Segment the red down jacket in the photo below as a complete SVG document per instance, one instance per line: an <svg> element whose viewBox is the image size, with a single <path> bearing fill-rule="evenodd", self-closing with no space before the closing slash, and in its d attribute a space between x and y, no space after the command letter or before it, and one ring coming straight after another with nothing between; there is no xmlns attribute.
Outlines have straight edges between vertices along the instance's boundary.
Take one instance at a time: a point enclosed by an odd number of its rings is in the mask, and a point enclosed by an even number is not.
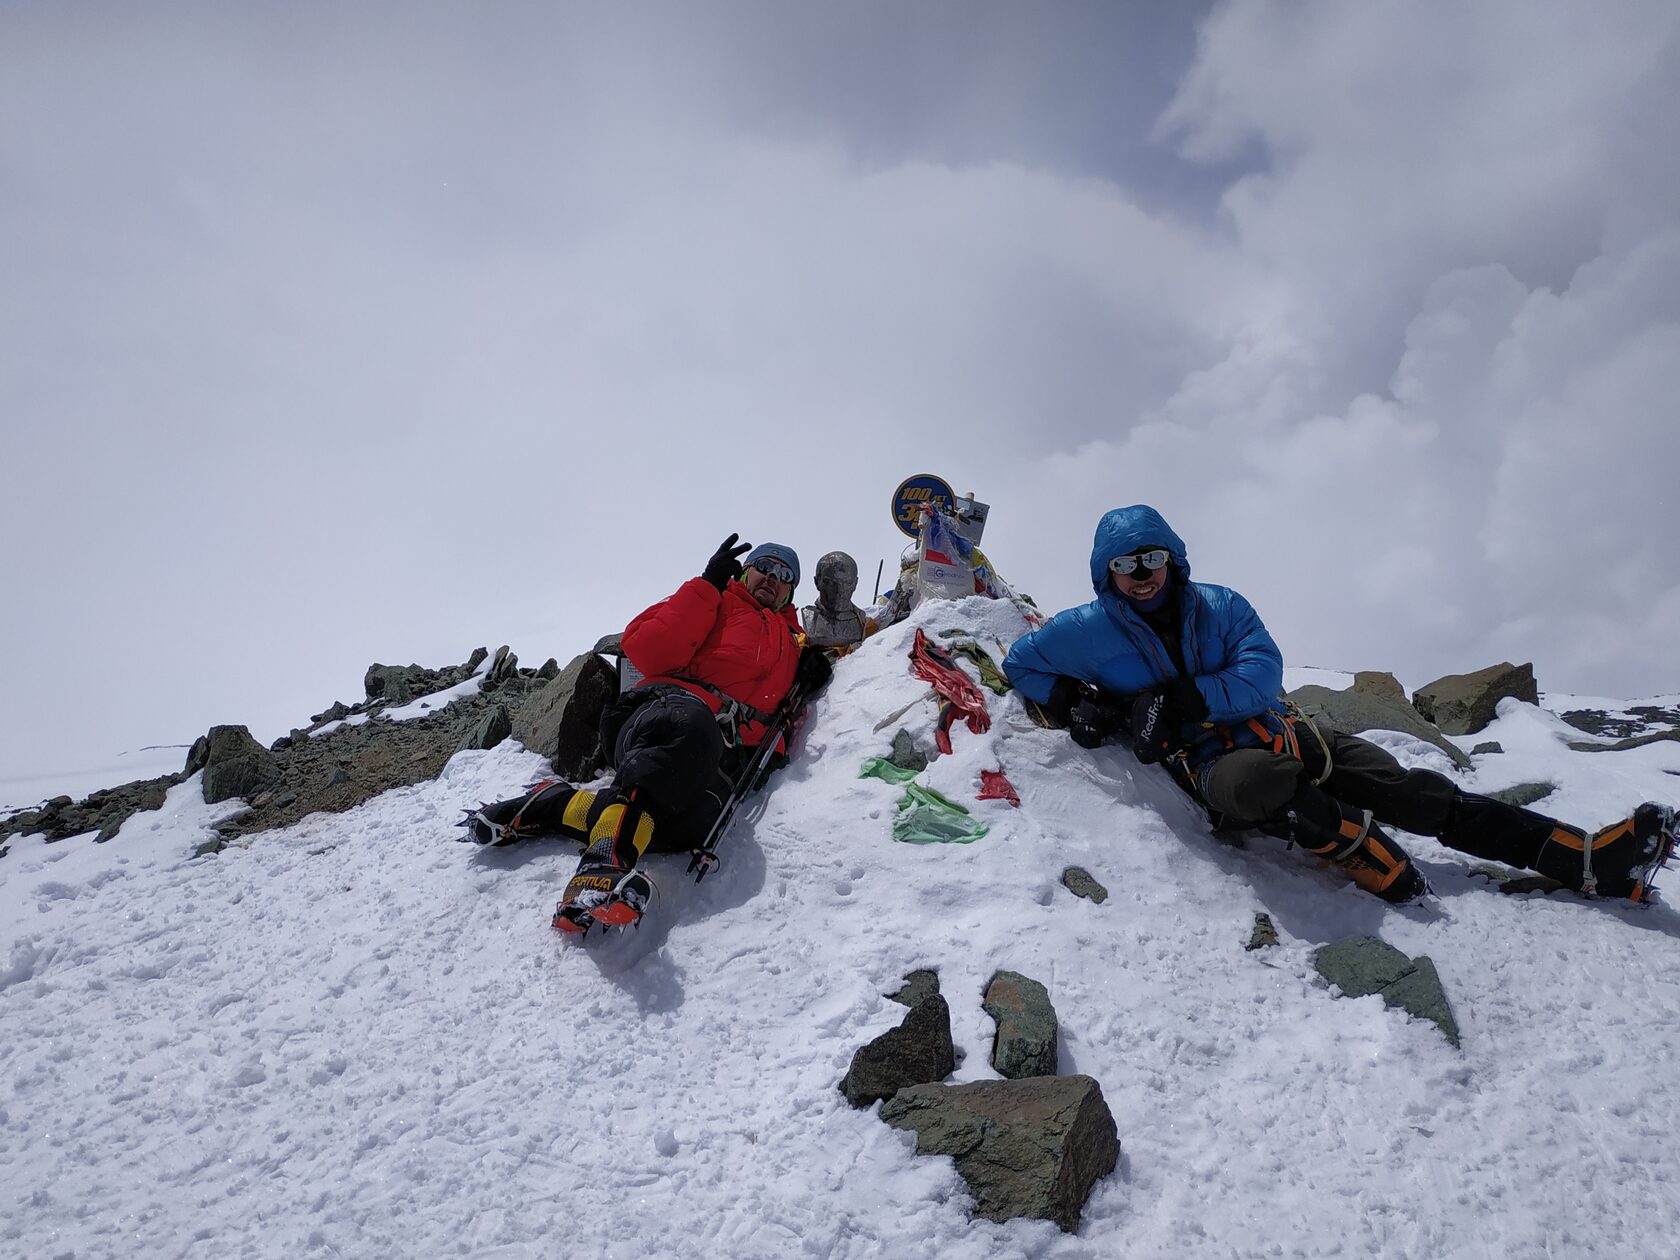
<svg viewBox="0 0 1680 1260"><path fill-rule="evenodd" d="M622 651L648 682L673 682L696 694L715 714L723 705L718 695L694 683L707 683L740 703L768 713L775 710L792 686L800 654L800 625L792 605L774 611L761 606L739 581L731 581L721 593L702 577L687 580L675 593L637 615L622 636ZM742 743L756 745L766 731L761 722L742 720Z"/></svg>

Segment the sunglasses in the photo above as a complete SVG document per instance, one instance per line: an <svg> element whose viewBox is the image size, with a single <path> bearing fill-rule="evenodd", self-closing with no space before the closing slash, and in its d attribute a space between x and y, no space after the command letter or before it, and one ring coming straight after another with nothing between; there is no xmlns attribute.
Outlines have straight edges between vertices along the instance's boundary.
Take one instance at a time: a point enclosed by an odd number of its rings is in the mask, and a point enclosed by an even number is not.
<svg viewBox="0 0 1680 1260"><path fill-rule="evenodd" d="M1131 577L1141 568L1153 572L1161 569L1166 566L1170 559L1170 553L1164 549L1152 549L1133 554L1118 556L1111 560L1108 567L1111 573Z"/></svg>
<svg viewBox="0 0 1680 1260"><path fill-rule="evenodd" d="M751 567L762 574L774 578L791 587L796 583L792 567L782 560L769 556L764 556L753 561Z"/></svg>

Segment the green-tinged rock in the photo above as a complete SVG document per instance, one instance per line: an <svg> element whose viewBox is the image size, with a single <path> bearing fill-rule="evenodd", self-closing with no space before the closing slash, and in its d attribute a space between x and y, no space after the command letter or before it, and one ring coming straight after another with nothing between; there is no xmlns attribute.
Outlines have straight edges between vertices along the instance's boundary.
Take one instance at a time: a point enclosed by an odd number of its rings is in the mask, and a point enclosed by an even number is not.
<svg viewBox="0 0 1680 1260"><path fill-rule="evenodd" d="M1471 750L1471 755L1503 754L1504 750L1501 743L1497 741L1485 741L1475 745Z"/></svg>
<svg viewBox="0 0 1680 1260"><path fill-rule="evenodd" d="M236 798L249 798L278 781L282 773L273 753L252 738L247 728L241 725L213 726L205 738L202 787L204 802L213 804Z"/></svg>
<svg viewBox="0 0 1680 1260"><path fill-rule="evenodd" d="M914 1006L900 1024L857 1050L839 1088L853 1106L861 1108L879 1100L888 1099L907 1086L941 1081L956 1069L948 1006L943 997L936 993Z"/></svg>
<svg viewBox="0 0 1680 1260"><path fill-rule="evenodd" d="M928 998L937 995L940 991L937 971L930 969L918 969L905 976L905 982L899 990L886 996L893 1001L909 1007L915 1007Z"/></svg>
<svg viewBox="0 0 1680 1260"><path fill-rule="evenodd" d="M1426 955L1412 960L1397 949L1375 938L1361 936L1322 947L1314 954L1314 965L1323 977L1340 988L1345 996L1358 997L1377 993L1389 1007L1401 1009L1414 1017L1435 1023L1454 1047L1459 1045L1459 1032L1435 965Z"/></svg>
<svg viewBox="0 0 1680 1260"><path fill-rule="evenodd" d="M1381 992L1386 1004L1405 1010L1414 1017L1435 1023L1455 1048L1460 1045L1460 1035L1436 968L1429 956L1419 956L1413 960L1413 970L1401 977Z"/></svg>
<svg viewBox="0 0 1680 1260"><path fill-rule="evenodd" d="M1077 1231L1081 1211L1095 1183L1116 1168L1120 1150L1115 1122L1097 1082L1089 1076L1076 1076L976 1082L957 1085L929 1084L905 1088L881 1108L883 1122L917 1133L917 1154L951 1156L974 1198L976 1215L995 1222L1026 1217L1053 1221L1065 1232Z"/></svg>
<svg viewBox="0 0 1680 1260"><path fill-rule="evenodd" d="M1375 937L1356 937L1321 947L1314 955L1314 966L1326 980L1339 987L1346 996L1357 997L1377 993L1413 969L1411 961L1403 952Z"/></svg>
<svg viewBox="0 0 1680 1260"><path fill-rule="evenodd" d="M983 1008L997 1023L991 1065L1006 1079L1019 1079L1056 1075L1058 1070L1058 1020L1046 988L1041 982L1012 971L1000 971L990 980L983 997Z"/></svg>
<svg viewBox="0 0 1680 1260"><path fill-rule="evenodd" d="M1109 895L1108 890L1087 871L1080 866L1069 866L1062 872L1061 881L1074 895L1087 899L1097 904L1105 902Z"/></svg>

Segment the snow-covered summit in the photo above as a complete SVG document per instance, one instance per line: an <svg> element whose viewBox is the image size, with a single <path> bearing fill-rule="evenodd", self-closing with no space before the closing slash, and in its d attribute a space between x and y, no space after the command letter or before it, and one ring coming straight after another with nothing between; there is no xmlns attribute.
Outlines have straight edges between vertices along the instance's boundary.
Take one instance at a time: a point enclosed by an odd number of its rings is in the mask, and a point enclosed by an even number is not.
<svg viewBox="0 0 1680 1260"><path fill-rule="evenodd" d="M1114 748L1088 754L991 694L991 731L962 730L920 781L970 808L991 831L974 845L901 845L890 837L900 789L857 772L903 726L929 747L936 711L907 665L912 632L963 629L990 650L1025 629L1011 605L979 599L927 605L844 660L804 728L793 764L723 842L723 869L696 887L675 857L650 860L662 897L640 931L602 950L561 943L547 922L576 850L556 840L486 851L455 843L459 806L514 793L546 765L514 744L453 756L439 778L191 860L227 806L204 806L191 779L106 845L20 838L0 867L0 1030L10 1088L0 1104L0 1147L8 1172L0 1237L17 1256L254 1256L998 1257L1667 1255L1680 1218L1668 1176L1680 1152L1680 1088L1668 1066L1680 1003L1680 912L1497 893L1461 855L1413 838L1439 896L1432 907L1394 909L1261 837L1244 850L1221 844L1170 781ZM976 1222L950 1162L915 1157L911 1139L848 1105L836 1088L854 1049L903 1015L883 994L919 967L937 968L952 1013L960 1080L986 1079L993 1028L979 995L1000 967L1041 979L1062 1018L1061 1070L1096 1077L1119 1124L1122 1161L1092 1195L1077 1236L1042 1222ZM1680 793L1680 743L1593 754L1569 751L1572 728L1533 706L1507 706L1466 784L1485 791L1539 778L1559 785L1541 808L1595 827L1647 797ZM1463 1049L1373 999L1335 999L1309 962L1316 946L1358 933L1434 959L1454 1004ZM1067 865L1085 866L1111 891L1101 906L1073 897L1058 880ZM976 800L980 771L1004 769L1022 805ZM1405 761L1450 769L1437 751L1399 736L1384 741ZM1278 924L1278 947L1243 950L1257 911Z"/></svg>

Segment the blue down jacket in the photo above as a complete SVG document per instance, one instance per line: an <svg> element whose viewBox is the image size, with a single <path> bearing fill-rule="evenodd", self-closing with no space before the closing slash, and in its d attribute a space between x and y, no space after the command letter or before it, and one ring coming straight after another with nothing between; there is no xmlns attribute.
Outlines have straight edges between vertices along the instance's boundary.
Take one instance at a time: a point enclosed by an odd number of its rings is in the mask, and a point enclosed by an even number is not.
<svg viewBox="0 0 1680 1260"><path fill-rule="evenodd" d="M1095 601L1058 613L1039 629L1020 638L1008 652L1003 669L1014 686L1036 702L1045 703L1058 676L1067 675L1114 693L1129 694L1150 690L1178 673L1163 643L1133 607L1111 588L1108 569L1109 560L1153 544L1168 549L1180 574L1181 647L1215 727L1188 727L1179 733L1190 742L1189 763L1192 769L1231 747L1256 747L1284 730L1281 653L1251 605L1238 593L1225 587L1189 581L1190 567L1182 540L1152 506L1136 505L1106 512L1097 526L1090 562ZM1252 718L1268 733L1265 739L1248 724Z"/></svg>

